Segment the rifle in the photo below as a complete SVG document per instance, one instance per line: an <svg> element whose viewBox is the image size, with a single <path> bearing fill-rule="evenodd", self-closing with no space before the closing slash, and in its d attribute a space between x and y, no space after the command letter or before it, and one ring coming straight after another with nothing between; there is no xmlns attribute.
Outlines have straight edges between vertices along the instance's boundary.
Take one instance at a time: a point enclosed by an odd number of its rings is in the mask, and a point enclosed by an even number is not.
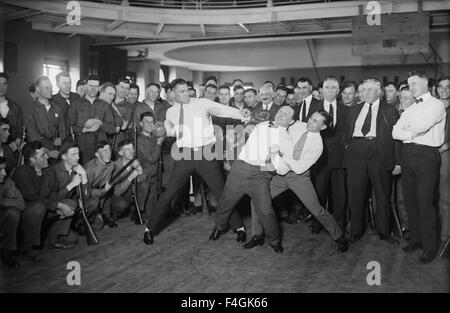
<svg viewBox="0 0 450 313"><path fill-rule="evenodd" d="M144 223L143 219L142 218L140 208L137 197L138 197L137 190L137 179L136 177L133 181L132 191L132 195L134 202L139 225L143 225ZM134 158L137 159L137 130L136 125L133 125L134 137L134 142L135 154Z"/></svg>
<svg viewBox="0 0 450 313"><path fill-rule="evenodd" d="M370 191L371 194L369 196L369 205L370 221L371 229L373 230L375 229L374 216L373 210L373 206L372 191Z"/></svg>
<svg viewBox="0 0 450 313"><path fill-rule="evenodd" d="M99 241L96 235L89 222L86 212L84 204L84 195L82 187L82 185L81 184L76 187L77 188L78 200L80 209L86 228L86 232L87 244L90 245L95 245L99 243Z"/></svg>
<svg viewBox="0 0 450 313"><path fill-rule="evenodd" d="M162 153L161 153L158 159L157 176L157 192L156 199L158 199L160 195L164 190L163 183L163 179L162 174L164 170L163 165L163 158Z"/></svg>
<svg viewBox="0 0 450 313"><path fill-rule="evenodd" d="M22 126L22 132L23 132L20 144L18 148L19 152L18 161L17 167L21 166L22 164L23 153L22 146L26 139L26 127L24 126Z"/></svg>
<svg viewBox="0 0 450 313"><path fill-rule="evenodd" d="M398 180L397 177L394 177L393 180L393 194L394 200L393 198L394 203L392 207L393 214L396 226L402 239L404 239L404 237L398 214L398 199L397 184Z"/></svg>

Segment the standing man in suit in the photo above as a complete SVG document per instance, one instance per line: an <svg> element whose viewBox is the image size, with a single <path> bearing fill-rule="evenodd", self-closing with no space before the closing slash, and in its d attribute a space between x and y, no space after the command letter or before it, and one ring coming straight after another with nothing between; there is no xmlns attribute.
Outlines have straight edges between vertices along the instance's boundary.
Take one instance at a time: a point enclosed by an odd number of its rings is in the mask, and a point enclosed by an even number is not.
<svg viewBox="0 0 450 313"><path fill-rule="evenodd" d="M439 174L440 158L439 147L444 143L445 137L446 112L444 103L431 96L428 87L428 75L423 71L414 71L409 73L408 84L415 98L415 103L404 111L393 129L392 134L395 139L403 141L401 163L405 200L411 237L409 244L402 249L406 252L410 252L420 248L424 250L418 262L429 263L434 259L438 249L438 211L434 203Z"/></svg>
<svg viewBox="0 0 450 313"><path fill-rule="evenodd" d="M390 203L391 182L392 174L400 171L399 160L399 142L395 142L392 136L392 129L399 117L395 108L381 101L382 90L381 83L375 78L367 78L362 83L361 91L365 102L358 103L350 108L349 115L344 131L346 143L345 150L345 164L347 171L347 181L349 206L351 217L351 235L349 239L353 243L362 237L364 230L364 211L369 181L374 191L376 203L376 226L379 238L393 244L399 244L390 234L390 222L391 218Z"/></svg>
<svg viewBox="0 0 450 313"><path fill-rule="evenodd" d="M343 130L347 117L349 108L336 99L339 93L339 83L335 77L327 77L323 83L323 90L324 100L321 101L320 109L325 111L331 116L331 123L329 127L321 132L324 148L322 154L311 170L313 177L315 189L321 205L325 208L332 209L333 214L340 227L344 229L344 224L346 220L346 199L345 176L345 171L343 167L344 150L343 139ZM317 219L313 218L311 228L313 234L318 234L322 228Z"/></svg>
<svg viewBox="0 0 450 313"><path fill-rule="evenodd" d="M297 82L297 91L299 95L303 100L300 107L299 115L294 117L295 120L299 120L307 124L309 118L312 114L320 109L320 101L313 97L313 86L312 82L309 78L301 77Z"/></svg>

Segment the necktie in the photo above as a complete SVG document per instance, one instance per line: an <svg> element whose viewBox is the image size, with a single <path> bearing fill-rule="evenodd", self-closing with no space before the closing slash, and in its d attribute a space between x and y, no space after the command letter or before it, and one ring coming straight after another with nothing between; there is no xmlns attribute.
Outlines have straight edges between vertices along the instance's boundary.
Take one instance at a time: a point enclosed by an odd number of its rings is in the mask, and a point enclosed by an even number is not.
<svg viewBox="0 0 450 313"><path fill-rule="evenodd" d="M334 109L332 103L329 103L329 114L331 118L330 129L333 129L334 125L335 127L334 122Z"/></svg>
<svg viewBox="0 0 450 313"><path fill-rule="evenodd" d="M306 100L303 100L302 107L302 116L301 121L306 123L307 122L306 113Z"/></svg>
<svg viewBox="0 0 450 313"><path fill-rule="evenodd" d="M417 99L415 99L415 103L423 102L423 99L421 98Z"/></svg>
<svg viewBox="0 0 450 313"><path fill-rule="evenodd" d="M372 103L369 103L369 109L365 119L363 125L361 129L363 136L366 136L367 132L368 134L371 128L372 112Z"/></svg>
<svg viewBox="0 0 450 313"><path fill-rule="evenodd" d="M301 156L307 137L308 131L305 131L302 136L301 136L297 142L294 147L293 154L293 159L295 160L299 160Z"/></svg>
<svg viewBox="0 0 450 313"><path fill-rule="evenodd" d="M184 114L184 110L182 102L180 105L180 109L179 122L179 128L178 139L181 139L183 136L183 132Z"/></svg>

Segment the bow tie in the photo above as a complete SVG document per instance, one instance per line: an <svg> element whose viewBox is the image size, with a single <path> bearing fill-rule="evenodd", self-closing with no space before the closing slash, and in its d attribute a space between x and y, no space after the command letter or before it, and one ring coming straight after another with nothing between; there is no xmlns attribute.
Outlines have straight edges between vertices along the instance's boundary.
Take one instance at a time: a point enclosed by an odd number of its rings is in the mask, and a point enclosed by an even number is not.
<svg viewBox="0 0 450 313"><path fill-rule="evenodd" d="M269 123L269 127L272 128L278 128L279 126L275 124L271 121Z"/></svg>
<svg viewBox="0 0 450 313"><path fill-rule="evenodd" d="M423 102L423 99L421 98L417 99L415 99L415 103L418 103Z"/></svg>

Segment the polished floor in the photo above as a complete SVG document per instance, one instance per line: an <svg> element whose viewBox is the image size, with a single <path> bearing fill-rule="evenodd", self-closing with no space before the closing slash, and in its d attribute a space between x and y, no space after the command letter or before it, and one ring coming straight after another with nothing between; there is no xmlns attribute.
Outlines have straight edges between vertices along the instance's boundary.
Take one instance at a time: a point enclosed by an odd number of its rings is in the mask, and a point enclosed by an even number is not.
<svg viewBox="0 0 450 313"><path fill-rule="evenodd" d="M215 292L294 293L303 292L450 292L450 259L438 258L429 265L418 264L419 250L407 255L398 247L379 240L374 235L368 234L359 242L351 246L347 254L336 253L334 242L325 232L313 236L304 222L294 225L282 224L284 236L283 243L285 250L284 254L276 254L267 244L245 251L235 240L235 234L229 232L216 242L207 241L214 224L214 215L181 216L175 220L158 235L153 246L145 246L141 240L144 226L136 226L127 218L120 220L118 229L105 229L98 233L100 243L95 246L87 246L84 240L73 250L48 250L43 252L43 261L37 264L21 261L22 267L14 270L4 268L0 270L0 292L162 292L166 293ZM71 261L78 261L81 267L81 286L69 286L65 277L70 273L66 265ZM369 286L366 279L373 269L367 269L369 261L377 261L380 265L380 285Z"/></svg>

